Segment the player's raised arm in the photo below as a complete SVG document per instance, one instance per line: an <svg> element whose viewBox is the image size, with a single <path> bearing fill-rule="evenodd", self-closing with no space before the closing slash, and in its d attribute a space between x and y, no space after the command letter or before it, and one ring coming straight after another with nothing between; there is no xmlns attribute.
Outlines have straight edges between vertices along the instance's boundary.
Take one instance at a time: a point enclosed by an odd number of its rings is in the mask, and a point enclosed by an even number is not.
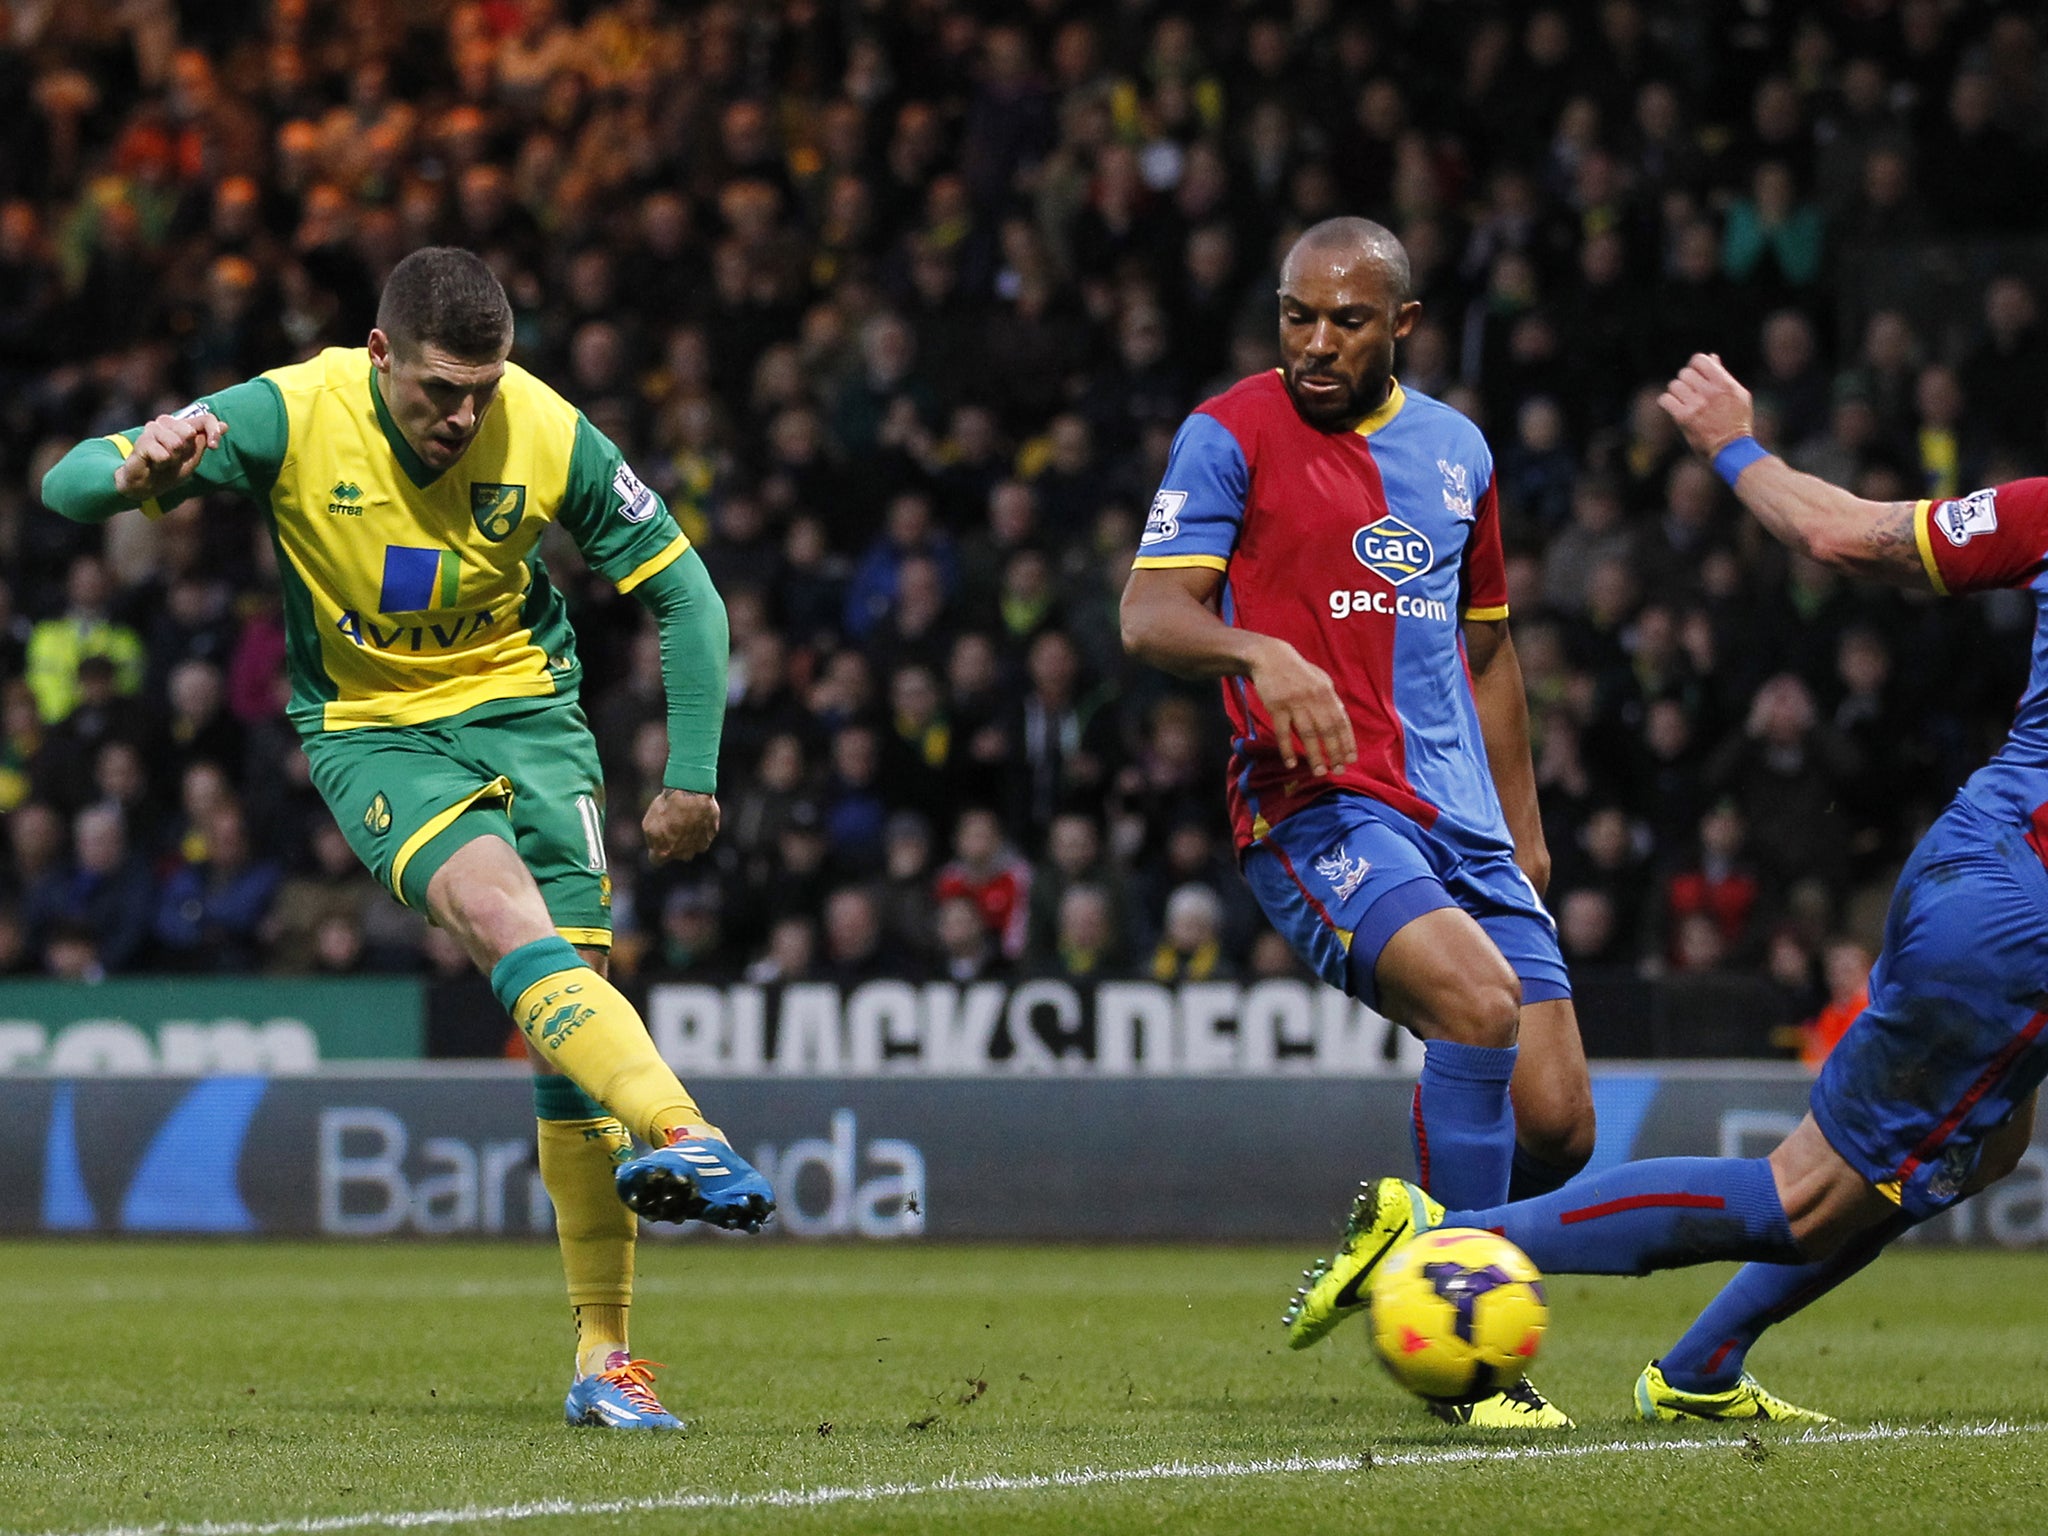
<svg viewBox="0 0 2048 1536"><path fill-rule="evenodd" d="M269 491L284 457L288 429L281 397L271 382L261 378L230 387L131 430L88 439L78 444L47 472L40 490L45 506L74 521L97 524L125 510L140 509L151 518L190 496L221 488L259 495Z"/></svg>
<svg viewBox="0 0 2048 1536"><path fill-rule="evenodd" d="M1763 448L1753 437L1751 396L1715 354L1695 354L1659 397L1659 405L1675 420L1692 448L1706 458L1768 532L1787 547L1849 574L1925 590L1936 582L1916 527L1915 502L1873 502L1797 469Z"/></svg>

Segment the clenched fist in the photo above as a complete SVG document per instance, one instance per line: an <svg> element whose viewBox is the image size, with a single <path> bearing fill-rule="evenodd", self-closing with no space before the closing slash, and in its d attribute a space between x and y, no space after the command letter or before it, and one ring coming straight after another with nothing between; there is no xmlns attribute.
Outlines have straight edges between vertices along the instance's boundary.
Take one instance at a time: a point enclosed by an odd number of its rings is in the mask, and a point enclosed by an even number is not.
<svg viewBox="0 0 2048 1536"><path fill-rule="evenodd" d="M708 849L720 829L721 812L715 796L674 789L664 789L651 803L643 819L643 832L651 858L657 863L691 859Z"/></svg>
<svg viewBox="0 0 2048 1536"><path fill-rule="evenodd" d="M1752 430L1752 396L1715 354L1695 354L1659 397L1658 404L1671 416L1694 451L1708 457Z"/></svg>
<svg viewBox="0 0 2048 1536"><path fill-rule="evenodd" d="M137 500L156 499L191 476L204 452L218 446L228 427L203 407L187 413L159 416L142 428L133 451L114 472L115 488L124 496Z"/></svg>

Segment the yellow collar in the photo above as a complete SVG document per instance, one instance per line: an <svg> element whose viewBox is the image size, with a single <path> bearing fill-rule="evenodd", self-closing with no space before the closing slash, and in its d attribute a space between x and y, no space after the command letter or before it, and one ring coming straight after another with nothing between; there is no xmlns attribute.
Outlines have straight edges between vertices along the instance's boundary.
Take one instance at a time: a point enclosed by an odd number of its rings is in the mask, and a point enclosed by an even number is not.
<svg viewBox="0 0 2048 1536"><path fill-rule="evenodd" d="M1368 436L1387 425L1401 410L1405 403L1405 393L1396 379L1390 379L1388 396L1382 405L1354 427L1353 431L1362 436Z"/></svg>

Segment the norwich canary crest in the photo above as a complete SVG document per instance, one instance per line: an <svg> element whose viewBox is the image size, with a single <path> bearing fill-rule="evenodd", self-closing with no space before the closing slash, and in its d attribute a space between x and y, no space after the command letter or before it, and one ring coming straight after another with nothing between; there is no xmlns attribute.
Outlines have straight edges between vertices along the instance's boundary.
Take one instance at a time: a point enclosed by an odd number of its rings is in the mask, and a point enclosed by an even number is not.
<svg viewBox="0 0 2048 1536"><path fill-rule="evenodd" d="M484 482L471 485L471 505L472 515L479 532L492 543L502 541L516 529L525 514L526 486Z"/></svg>

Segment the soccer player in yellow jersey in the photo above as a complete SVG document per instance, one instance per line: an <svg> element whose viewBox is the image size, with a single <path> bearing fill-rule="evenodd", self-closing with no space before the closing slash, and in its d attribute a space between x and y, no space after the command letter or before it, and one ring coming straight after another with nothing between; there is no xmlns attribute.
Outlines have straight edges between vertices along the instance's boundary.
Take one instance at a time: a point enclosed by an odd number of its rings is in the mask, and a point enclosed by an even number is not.
<svg viewBox="0 0 2048 1536"><path fill-rule="evenodd" d="M569 1421L619 1428L682 1428L653 1395L650 1368L627 1349L635 1214L754 1230L774 1212L773 1192L706 1118L656 1051L632 1005L607 982L611 890L603 841L604 791L595 745L577 700L580 673L566 607L537 556L544 528L559 522L599 573L643 601L657 617L668 700L670 763L642 827L654 859L694 858L719 831L715 773L727 674L726 615L698 554L610 441L549 387L510 361L513 313L496 276L469 251L429 247L400 261L385 286L367 349L334 349L223 390L143 426L78 444L44 479L45 503L73 521L101 522L133 507L152 517L190 495L232 488L266 506L284 591L293 718L319 790L357 854L401 902L423 911L462 943L521 1029L533 1060L541 1174L552 1199L579 1341ZM634 1134L654 1149L634 1158Z"/></svg>

